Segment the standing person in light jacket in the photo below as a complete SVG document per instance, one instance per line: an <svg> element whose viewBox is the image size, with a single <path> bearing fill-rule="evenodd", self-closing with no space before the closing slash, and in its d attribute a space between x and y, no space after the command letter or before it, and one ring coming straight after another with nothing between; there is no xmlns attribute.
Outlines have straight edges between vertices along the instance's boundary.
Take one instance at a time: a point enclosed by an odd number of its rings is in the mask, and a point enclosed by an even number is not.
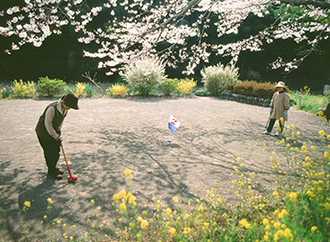
<svg viewBox="0 0 330 242"><path fill-rule="evenodd" d="M61 180L62 178L63 171L59 170L56 166L60 155L59 155L62 138L61 137L61 129L63 121L67 114L67 111L72 108L75 109L79 109L78 102L78 98L76 94L70 93L58 100L48 105L40 117L36 127L36 131L39 142L44 152L44 156L48 170L48 174L57 180Z"/></svg>
<svg viewBox="0 0 330 242"><path fill-rule="evenodd" d="M284 82L281 81L274 87L278 90L274 94L271 101L270 105L271 109L270 114L270 120L267 129L261 133L265 134L270 134L272 130L276 120L279 120L280 128L275 134L275 136L279 136L283 131L284 125L284 121L288 121L288 111L290 108L290 100L289 96L286 91Z"/></svg>

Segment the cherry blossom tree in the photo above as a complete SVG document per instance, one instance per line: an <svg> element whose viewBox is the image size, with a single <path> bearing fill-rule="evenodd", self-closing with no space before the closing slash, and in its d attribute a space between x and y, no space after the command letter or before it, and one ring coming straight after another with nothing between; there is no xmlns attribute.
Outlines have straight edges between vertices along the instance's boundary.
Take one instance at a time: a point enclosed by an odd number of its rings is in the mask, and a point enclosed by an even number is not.
<svg viewBox="0 0 330 242"><path fill-rule="evenodd" d="M7 22L0 23L0 35L10 37L14 40L9 48L4 51L9 54L14 50L18 50L25 44L32 44L38 48L52 34L60 35L63 26L72 25L77 33L78 41L86 45L84 56L100 59L98 68L106 68L108 76L114 74L122 64L129 63L145 55L164 59L169 67L175 67L181 63L185 63L186 69L182 72L187 75L193 74L196 67L202 63L208 63L211 52L223 56L230 56L232 64L236 63L239 55L242 51L261 51L264 44L270 44L276 39L293 39L297 43L303 43L308 46L302 55L291 60L284 60L280 57L271 64L273 68L285 67L287 71L297 68L302 61L311 53L317 50L319 41L328 39L330 30L329 24L330 20L329 15L330 0L324 0L208 0L161 0L157 1L135 0L99 0L95 1L81 0L25 0L23 4L12 6L0 11L0 17ZM262 17L268 14L269 4L281 4L286 3L284 12L276 17L273 23L257 34L231 43L210 43L208 39L210 27L216 28L216 37L220 38L229 34L238 33L241 23L251 14ZM288 18L287 14L293 6L298 6L301 10L300 15ZM97 19L100 14L107 17L101 25Z"/></svg>

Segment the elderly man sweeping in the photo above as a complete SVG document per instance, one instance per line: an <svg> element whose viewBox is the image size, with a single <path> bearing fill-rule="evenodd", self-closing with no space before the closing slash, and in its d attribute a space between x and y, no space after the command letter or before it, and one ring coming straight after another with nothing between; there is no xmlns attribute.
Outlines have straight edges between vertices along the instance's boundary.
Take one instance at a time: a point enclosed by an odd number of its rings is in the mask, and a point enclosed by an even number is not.
<svg viewBox="0 0 330 242"><path fill-rule="evenodd" d="M270 134L272 130L276 120L279 120L279 129L275 134L275 136L279 136L283 131L284 125L284 121L288 121L288 111L290 108L290 99L285 89L285 83L281 81L274 87L278 90L273 94L273 96L270 105L271 108L270 113L270 120L268 126L266 130L262 131L263 134Z"/></svg>
<svg viewBox="0 0 330 242"><path fill-rule="evenodd" d="M43 149L47 167L48 167L48 174L57 180L61 180L63 172L56 167L59 157L60 148L62 139L61 136L61 129L63 121L67 114L67 111L72 108L75 109L79 109L78 102L78 98L76 94L70 93L58 100L48 105L43 113L40 117L35 130L40 144Z"/></svg>

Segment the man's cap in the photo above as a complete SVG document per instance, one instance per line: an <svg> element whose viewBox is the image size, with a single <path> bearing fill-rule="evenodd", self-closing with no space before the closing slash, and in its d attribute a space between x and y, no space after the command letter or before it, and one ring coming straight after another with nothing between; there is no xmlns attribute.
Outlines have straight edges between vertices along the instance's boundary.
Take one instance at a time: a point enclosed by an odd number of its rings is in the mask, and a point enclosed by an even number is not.
<svg viewBox="0 0 330 242"><path fill-rule="evenodd" d="M76 94L72 93L70 93L66 94L63 98L63 101L65 105L71 108L75 109L79 109L78 102L78 96Z"/></svg>

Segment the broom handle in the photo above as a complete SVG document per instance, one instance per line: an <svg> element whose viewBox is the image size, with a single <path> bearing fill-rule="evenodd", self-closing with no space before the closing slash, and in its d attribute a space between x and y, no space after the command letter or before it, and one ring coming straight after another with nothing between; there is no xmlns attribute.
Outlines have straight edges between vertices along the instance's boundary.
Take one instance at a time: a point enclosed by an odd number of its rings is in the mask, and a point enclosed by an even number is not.
<svg viewBox="0 0 330 242"><path fill-rule="evenodd" d="M65 162L69 173L70 177L72 177L68 163L66 157L64 150L62 145L61 144L61 148Z"/></svg>

